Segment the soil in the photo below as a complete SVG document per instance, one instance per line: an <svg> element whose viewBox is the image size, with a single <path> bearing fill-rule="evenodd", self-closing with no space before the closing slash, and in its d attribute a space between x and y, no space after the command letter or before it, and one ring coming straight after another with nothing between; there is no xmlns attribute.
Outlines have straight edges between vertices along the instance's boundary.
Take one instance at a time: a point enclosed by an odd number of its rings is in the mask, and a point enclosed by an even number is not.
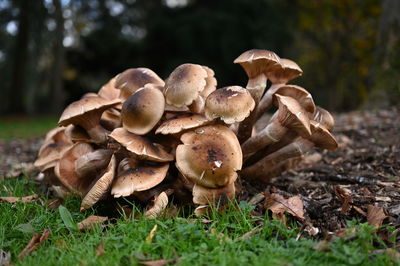
<svg viewBox="0 0 400 266"><path fill-rule="evenodd" d="M381 207L384 212L382 219L384 224L392 225L396 227L400 227L400 109L393 108L371 112L355 112L334 115L336 124L334 134L340 144L340 148L335 151L321 150L307 157L308 163L303 163L275 178L262 187L254 186L247 192L238 196L242 199L246 199L261 191L268 195L276 193L288 198L299 194L304 206L305 222L310 225L325 233L334 232L346 227L347 221L356 219L363 223L371 219L371 206ZM0 177L10 170L12 166L24 162L33 162L43 139L37 139L15 140L8 142L0 142ZM256 210L262 208L260 203Z"/></svg>

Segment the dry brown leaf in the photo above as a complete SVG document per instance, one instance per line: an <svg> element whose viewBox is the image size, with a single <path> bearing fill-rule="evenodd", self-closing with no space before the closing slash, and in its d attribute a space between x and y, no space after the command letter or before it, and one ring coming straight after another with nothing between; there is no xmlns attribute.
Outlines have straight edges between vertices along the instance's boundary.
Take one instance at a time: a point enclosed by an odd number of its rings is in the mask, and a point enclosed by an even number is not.
<svg viewBox="0 0 400 266"><path fill-rule="evenodd" d="M149 234L146 238L145 242L148 244L151 244L154 237L157 231L157 223L152 229Z"/></svg>
<svg viewBox="0 0 400 266"><path fill-rule="evenodd" d="M248 202L249 205L253 205L253 206L258 204L259 203L264 199L265 199L265 194L261 192L262 193L259 193L253 196Z"/></svg>
<svg viewBox="0 0 400 266"><path fill-rule="evenodd" d="M285 199L282 195L274 193L272 194L271 194L266 198L267 208L272 211L273 214L279 219L284 219L284 213L286 212L303 221L305 218L304 219L304 214L303 203L300 197L301 196L294 196L287 199Z"/></svg>
<svg viewBox="0 0 400 266"><path fill-rule="evenodd" d="M96 255L99 257L104 255L105 253L105 248L104 250L105 245L104 242L101 242L97 247L95 251Z"/></svg>
<svg viewBox="0 0 400 266"><path fill-rule="evenodd" d="M354 202L353 201L351 194L351 191L345 188L340 186L336 186L335 191L336 195L341 199L342 203L343 201L340 213L343 214L347 213L351 207L350 203Z"/></svg>
<svg viewBox="0 0 400 266"><path fill-rule="evenodd" d="M366 217L367 217L367 214L360 208L356 206L353 206L354 211L355 210L360 214Z"/></svg>
<svg viewBox="0 0 400 266"><path fill-rule="evenodd" d="M49 199L47 202L47 209L49 210L53 210L58 209L59 206L63 203L63 199L57 198L53 198L55 199Z"/></svg>
<svg viewBox="0 0 400 266"><path fill-rule="evenodd" d="M175 259L162 259L160 260L144 261L139 262L139 264L151 266L161 266L165 265L169 263L172 263L178 261Z"/></svg>
<svg viewBox="0 0 400 266"><path fill-rule="evenodd" d="M93 215L86 218L86 219L78 223L77 225L80 231L83 231L92 229L93 226L103 223L108 220L108 217L96 216Z"/></svg>
<svg viewBox="0 0 400 266"><path fill-rule="evenodd" d="M166 208L168 204L168 197L166 193L165 192L161 192L155 199L154 201L154 205L149 209L145 212L145 217L149 219L154 219L161 215L162 213Z"/></svg>
<svg viewBox="0 0 400 266"><path fill-rule="evenodd" d="M387 218L386 214L384 213L384 209L381 207L372 205L368 205L367 208L367 222L371 225L378 227L382 225L384 219Z"/></svg>
<svg viewBox="0 0 400 266"><path fill-rule="evenodd" d="M24 203L33 202L37 200L38 199L38 195L37 194L33 194L33 195L21 197L0 197L1 202L2 201L5 201L9 203L24 202Z"/></svg>
<svg viewBox="0 0 400 266"><path fill-rule="evenodd" d="M35 234L33 237L24 249L25 250L22 250L18 256L19 259L21 260L26 256L37 249L48 239L50 235L50 231L47 229L45 229L42 234Z"/></svg>
<svg viewBox="0 0 400 266"><path fill-rule="evenodd" d="M6 252L0 249L0 266L6 266L10 265L11 259L11 254L8 252Z"/></svg>

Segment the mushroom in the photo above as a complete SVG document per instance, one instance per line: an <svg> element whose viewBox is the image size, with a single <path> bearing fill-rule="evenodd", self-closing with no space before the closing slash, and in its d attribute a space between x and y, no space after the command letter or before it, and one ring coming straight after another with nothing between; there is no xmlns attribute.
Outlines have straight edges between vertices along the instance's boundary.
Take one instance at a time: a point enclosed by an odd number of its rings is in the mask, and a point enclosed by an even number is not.
<svg viewBox="0 0 400 266"><path fill-rule="evenodd" d="M151 70L147 68L130 68L116 76L115 84L115 88L120 89L120 100L124 101L138 90L143 87L147 84L150 83L158 85L164 86L164 82L156 73Z"/></svg>
<svg viewBox="0 0 400 266"><path fill-rule="evenodd" d="M113 154L110 160L107 167L99 177L94 180L90 186L86 194L82 200L81 204L80 211L83 211L91 207L100 200L106 196L110 189L112 182L114 179L116 167L116 159Z"/></svg>
<svg viewBox="0 0 400 266"><path fill-rule="evenodd" d="M144 160L148 160L158 162L166 162L171 161L174 159L172 155L167 152L164 147L156 143L150 141L144 137L136 135L130 132L123 128L116 128L109 136L125 147L128 151L134 154L139 158Z"/></svg>
<svg viewBox="0 0 400 266"><path fill-rule="evenodd" d="M117 178L112 186L111 193L115 198L122 197L130 196L137 191L142 191L150 189L154 187L162 182L166 176L170 164L166 163L158 166L141 166L134 168L129 169L119 173Z"/></svg>
<svg viewBox="0 0 400 266"><path fill-rule="evenodd" d="M92 176L79 176L76 170L75 164L78 159L79 158L84 155L90 153L94 151L93 147L87 143L76 143L64 152L59 162L58 170L59 174L60 182L71 191L80 195L83 195L91 182L92 182L93 178Z"/></svg>
<svg viewBox="0 0 400 266"><path fill-rule="evenodd" d="M156 129L155 133L158 134L168 135L169 134L175 134L180 133L185 130L191 129L208 124L211 122L203 116L198 114L182 114L184 115L179 115L165 121Z"/></svg>
<svg viewBox="0 0 400 266"><path fill-rule="evenodd" d="M303 88L299 86L293 85L282 85L277 87L275 94L277 94L283 96L290 97L296 100L300 105L309 115L309 116L313 115L316 110L316 107L313 100L312 96L308 91ZM276 107L280 107L278 101L276 97L273 97L273 103Z"/></svg>
<svg viewBox="0 0 400 266"><path fill-rule="evenodd" d="M234 60L234 63L237 63L241 65L245 71L249 79L246 87L249 91L255 102L255 106L257 107L264 92L266 85L268 74L276 69L281 68L280 63L280 58L274 53L270 51L266 50L253 49L242 53L239 57ZM249 138L251 134L252 127L256 119L254 112L240 124L238 136L241 143Z"/></svg>
<svg viewBox="0 0 400 266"><path fill-rule="evenodd" d="M309 118L304 110L296 100L290 97L274 94L279 104L277 118L272 120L267 127L254 136L250 138L242 144L242 148L245 159L249 157L252 153L256 152L271 144L279 141L289 129L296 131L301 136L305 136L307 137L311 135Z"/></svg>
<svg viewBox="0 0 400 266"><path fill-rule="evenodd" d="M154 219L161 215L166 208L168 204L168 196L165 192L161 192L158 196L155 197L153 206L146 211L144 215L146 218L150 219Z"/></svg>
<svg viewBox="0 0 400 266"><path fill-rule="evenodd" d="M159 89L152 87L144 87L129 97L124 103L122 107L122 119L123 127L130 132L135 134L142 135L146 134L153 129L153 128L159 121L164 113L165 101L163 93Z"/></svg>
<svg viewBox="0 0 400 266"><path fill-rule="evenodd" d="M83 128L77 125L76 125L71 124L67 126L65 130L65 135L73 142L92 142L91 138Z"/></svg>
<svg viewBox="0 0 400 266"><path fill-rule="evenodd" d="M198 96L189 107L189 108L192 112L197 113L199 114L204 112L206 98L214 91L216 90L217 81L214 76L214 71L210 68L206 66L202 66L203 68L207 73L206 84L202 90L200 92Z"/></svg>
<svg viewBox="0 0 400 266"><path fill-rule="evenodd" d="M334 119L330 113L326 110L323 108L319 106L317 106L314 114L312 119L317 122L321 123L324 127L330 131L332 131L334 127Z"/></svg>
<svg viewBox="0 0 400 266"><path fill-rule="evenodd" d="M241 169L242 165L242 154L239 143L234 133L228 127L221 125L211 125L201 127L189 132L184 133L181 137L182 144L177 147L176 154L176 165L179 171L187 178L194 183L209 188L213 188L222 187L235 180L237 176L236 171Z"/></svg>
<svg viewBox="0 0 400 266"><path fill-rule="evenodd" d="M182 64L175 69L170 75L166 81L164 91L165 96L167 104L177 107L189 106L196 100L200 93L205 87L207 83L206 78L207 80L208 75L206 70L200 65L194 64Z"/></svg>
<svg viewBox="0 0 400 266"><path fill-rule="evenodd" d="M83 177L94 173L100 169L104 169L109 163L112 155L113 155L113 150L107 149L99 149L92 152L87 153L83 155L78 158L77 159L75 163L75 170L77 174L81 177Z"/></svg>
<svg viewBox="0 0 400 266"><path fill-rule="evenodd" d="M115 77L111 79L103 86L102 86L98 92L98 95L103 98L109 100L113 100L119 98L120 92L121 91L115 88L115 83L116 79Z"/></svg>
<svg viewBox="0 0 400 266"><path fill-rule="evenodd" d="M264 113L272 107L273 96L276 92L277 89L291 80L302 75L303 71L301 69L294 61L288 59L280 58L280 67L276 68L269 73L268 77L272 83L271 87L269 88L262 98L256 110L256 120Z"/></svg>
<svg viewBox="0 0 400 266"><path fill-rule="evenodd" d="M249 113L255 108L255 103L248 90L245 89L239 86L229 86L231 87L226 87L216 90L209 95L206 100L205 109L205 115L209 120L213 120L217 118L221 118L226 124L231 124L242 121L251 114Z"/></svg>
<svg viewBox="0 0 400 266"><path fill-rule="evenodd" d="M250 166L243 169L240 173L241 176L247 179L253 179L262 178L265 173L276 164L285 160L295 157L303 155L315 147L332 150L335 150L338 146L337 142L331 133L323 126L321 124L311 120L310 123L311 133L311 137L301 137L295 141L284 147L275 152L268 155L254 164Z"/></svg>
<svg viewBox="0 0 400 266"><path fill-rule="evenodd" d="M109 100L104 99L98 96L94 97L84 98L70 104L63 112L59 121L59 126L66 126L71 124L78 125L85 129L86 131L95 143L102 143L106 142L108 133L100 124L100 119L103 111L118 104L120 101L119 99Z"/></svg>

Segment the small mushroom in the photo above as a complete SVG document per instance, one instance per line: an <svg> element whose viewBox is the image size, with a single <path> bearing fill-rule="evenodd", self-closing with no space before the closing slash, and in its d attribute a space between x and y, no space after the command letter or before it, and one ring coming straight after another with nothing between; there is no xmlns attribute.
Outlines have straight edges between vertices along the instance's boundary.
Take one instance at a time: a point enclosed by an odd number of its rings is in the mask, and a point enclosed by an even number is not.
<svg viewBox="0 0 400 266"><path fill-rule="evenodd" d="M85 130L81 127L76 125L71 124L67 126L65 130L65 134L71 141L75 143L78 142L92 142L91 138L90 137Z"/></svg>
<svg viewBox="0 0 400 266"><path fill-rule="evenodd" d="M175 69L170 75L166 81L164 91L165 96L167 104L177 107L189 106L196 100L200 93L204 88L207 84L206 79L208 77L207 72L201 65L193 64L182 64Z"/></svg>
<svg viewBox="0 0 400 266"><path fill-rule="evenodd" d="M339 146L331 133L323 126L321 124L311 120L310 123L311 133L311 137L300 137L295 141L273 153L272 153L260 160L256 163L250 166L243 169L240 174L243 177L247 179L258 179L262 178L265 173L276 164L287 159L304 155L313 148L316 147L325 149L334 150Z"/></svg>
<svg viewBox="0 0 400 266"><path fill-rule="evenodd" d="M194 183L205 187L212 188L222 187L235 180L237 176L236 171L242 168L242 154L239 143L234 133L228 127L221 125L211 125L198 128L192 131L187 132L182 135L181 140L183 144L178 146L176 152L176 165L179 171L187 178Z"/></svg>
<svg viewBox="0 0 400 266"><path fill-rule="evenodd" d="M190 110L195 113L202 114L204 111L206 98L214 91L216 90L217 81L214 76L214 71L210 68L206 66L202 66L203 68L207 73L206 84L202 90L200 92L198 96L189 107Z"/></svg>
<svg viewBox="0 0 400 266"><path fill-rule="evenodd" d="M91 207L95 204L100 200L106 196L110 189L112 183L114 179L116 167L116 159L113 154L110 160L107 167L99 177L94 180L90 186L86 194L82 200L81 204L80 211L83 211Z"/></svg>
<svg viewBox="0 0 400 266"><path fill-rule="evenodd" d="M66 126L71 124L78 125L85 129L91 138L97 143L103 143L107 140L107 136L108 132L100 125L100 119L102 114L105 110L118 104L120 101L119 99L111 100L107 100L97 96L95 97L84 98L70 104L63 112L59 121L59 126Z"/></svg>
<svg viewBox="0 0 400 266"><path fill-rule="evenodd" d="M206 100L205 109L205 115L209 120L213 120L217 118L221 118L226 124L231 124L242 121L251 114L249 113L255 108L255 103L248 90L245 89L239 86L229 86L231 87L226 87L216 90L209 95Z"/></svg>
<svg viewBox="0 0 400 266"><path fill-rule="evenodd" d="M115 77L111 79L103 86L102 86L98 92L98 95L103 98L109 100L113 100L119 98L120 92L121 91L115 88L115 83L116 79Z"/></svg>
<svg viewBox="0 0 400 266"><path fill-rule="evenodd" d="M155 197L153 206L146 211L144 215L146 218L150 219L154 219L158 217L164 212L167 207L168 203L168 196L165 192L161 192L158 196Z"/></svg>
<svg viewBox="0 0 400 266"><path fill-rule="evenodd" d="M301 69L294 61L288 59L280 58L280 67L276 68L269 73L268 77L272 83L271 87L269 88L262 98L256 110L256 120L264 113L272 107L273 96L276 92L277 89L291 80L302 75L303 71Z"/></svg>
<svg viewBox="0 0 400 266"><path fill-rule="evenodd" d="M144 160L148 160L158 162L167 162L174 160L173 155L169 154L164 148L164 147L156 143L150 141L144 137L136 135L130 132L123 128L116 128L109 136L115 140L123 146L130 152L134 154L139 158Z"/></svg>
<svg viewBox="0 0 400 266"><path fill-rule="evenodd" d="M334 127L334 119L330 113L328 111L321 107L317 106L314 114L312 118L315 121L321 123L324 127L330 131L332 131Z"/></svg>
<svg viewBox="0 0 400 266"><path fill-rule="evenodd" d="M115 198L129 196L133 194L134 192L148 190L156 186L162 182L165 178L167 174L169 168L169 164L168 163L158 166L139 166L139 167L126 170L121 173L119 173L117 178L112 186L111 193Z"/></svg>
<svg viewBox="0 0 400 266"><path fill-rule="evenodd" d="M316 107L313 100L312 96L308 91L303 88L299 86L293 85L283 85L278 87L275 93L276 94L283 96L290 97L296 100L300 105L309 115L313 115L316 110ZM278 107L280 105L279 104L276 97L273 97L273 104Z"/></svg>
<svg viewBox="0 0 400 266"><path fill-rule="evenodd" d="M242 53L239 57L234 60L234 63L237 63L241 65L245 71L249 79L246 87L249 91L255 102L255 106L257 107L263 94L266 87L266 84L269 73L277 69L281 68L280 59L274 52L266 50L253 49ZM238 136L241 143L243 142L251 136L252 127L256 119L254 112L242 122L239 127L239 131Z"/></svg>
<svg viewBox="0 0 400 266"><path fill-rule="evenodd" d="M113 151L109 149L98 149L98 150L84 154L78 158L77 159L75 163L75 170L77 174L81 177L84 177L90 174L92 174L99 170L99 169L103 169L109 164L111 156L113 155Z"/></svg>
<svg viewBox="0 0 400 266"><path fill-rule="evenodd" d="M76 170L75 164L78 158L86 154L90 153L94 151L93 147L87 143L77 143L64 152L59 162L58 170L59 174L60 182L65 186L71 191L80 195L83 195L91 182L92 182L93 178L92 176L87 176L83 177L79 176Z"/></svg>
<svg viewBox="0 0 400 266"><path fill-rule="evenodd" d="M153 129L154 126L158 123L162 116L164 112L165 101L163 93L159 89L152 87L144 87L129 97L124 103L122 107L122 119L123 127L130 132L135 134L142 135L146 134Z"/></svg>
<svg viewBox="0 0 400 266"><path fill-rule="evenodd" d="M151 70L147 68L132 68L128 69L116 76L115 84L115 88L120 89L120 100L124 101L138 90L143 87L147 84L150 83L158 85L164 86L164 82L156 73Z"/></svg>
<svg viewBox="0 0 400 266"><path fill-rule="evenodd" d="M279 104L277 118L272 120L267 127L254 136L250 138L242 144L242 148L245 159L249 157L253 153L258 151L271 144L279 141L289 129L293 130L302 136L310 136L311 134L309 118L304 110L297 101L292 98L275 94L275 96Z"/></svg>
<svg viewBox="0 0 400 266"><path fill-rule="evenodd" d="M191 129L208 124L211 122L203 116L198 114L182 114L184 115L179 115L165 121L156 129L155 133L158 134L168 135L169 134L175 134L180 133L185 130Z"/></svg>

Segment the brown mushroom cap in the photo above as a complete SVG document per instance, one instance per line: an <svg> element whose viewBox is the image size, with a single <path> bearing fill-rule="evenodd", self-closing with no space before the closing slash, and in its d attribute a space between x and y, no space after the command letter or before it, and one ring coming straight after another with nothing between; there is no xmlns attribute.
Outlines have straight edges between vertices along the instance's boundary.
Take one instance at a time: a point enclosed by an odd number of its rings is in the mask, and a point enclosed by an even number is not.
<svg viewBox="0 0 400 266"><path fill-rule="evenodd" d="M256 49L252 49L242 53L239 57L234 60L234 63L237 63L241 65L247 74L250 79L254 78L262 74L266 75L268 78L268 73L276 69L281 68L280 63L280 59L278 55L271 51L265 50Z"/></svg>
<svg viewBox="0 0 400 266"><path fill-rule="evenodd" d="M172 155L167 152L161 145L154 143L143 137L131 133L123 128L116 128L109 136L125 147L129 151L133 153L137 156L142 159L158 162L164 162L171 161L174 159Z"/></svg>
<svg viewBox="0 0 400 266"><path fill-rule="evenodd" d="M283 85L279 87L278 87L275 93L284 96L290 97L294 99L299 103L302 108L310 114L314 114L314 113L316 109L312 96L308 91L301 87L296 85ZM275 97L274 99L274 105L277 106L279 105Z"/></svg>
<svg viewBox="0 0 400 266"><path fill-rule="evenodd" d="M180 172L187 178L193 182L202 186L212 188L220 187L224 186L236 178L236 171L241 169L242 165L242 152L238 141L234 133L228 128L222 125L211 125L201 127L183 134L180 140L185 144L177 146L176 155L176 165Z"/></svg>
<svg viewBox="0 0 400 266"><path fill-rule="evenodd" d="M169 164L164 164L157 166L139 167L127 170L121 173L117 178L112 186L111 193L116 198L123 196L128 196L132 195L136 191L142 191L150 189L154 187L162 182L166 176L169 168Z"/></svg>
<svg viewBox="0 0 400 266"><path fill-rule="evenodd" d="M64 185L70 190L81 195L85 192L88 186L91 182L93 178L91 176L82 178L78 175L76 171L75 164L76 160L82 156L88 153L93 152L93 149L91 145L87 143L77 143L64 152L59 162L59 170L58 168L60 178L60 182Z"/></svg>
<svg viewBox="0 0 400 266"><path fill-rule="evenodd" d="M334 119L333 117L328 111L321 107L317 106L314 114L313 115L312 120L313 120L320 123L327 129L330 131L332 131L334 127Z"/></svg>
<svg viewBox="0 0 400 266"><path fill-rule="evenodd" d="M219 188L206 188L199 185L195 184L193 188L193 203L203 205L217 205L215 204L222 205L226 205L229 201L234 199L235 197L235 186L234 182L232 182L223 187Z"/></svg>
<svg viewBox="0 0 400 266"><path fill-rule="evenodd" d="M114 108L110 108L110 109L104 111L101 117L100 124L106 129L111 131L116 128L122 126L121 115L120 111L118 109Z"/></svg>
<svg viewBox="0 0 400 266"><path fill-rule="evenodd" d="M120 161L120 164L119 162L117 173L120 174L125 171L130 169L137 168L139 165L139 161L133 158L127 157Z"/></svg>
<svg viewBox="0 0 400 266"><path fill-rule="evenodd" d="M202 66L205 71L207 72L206 83L206 84L202 91L200 91L200 96L204 98L204 99L208 97L212 92L216 90L217 82L216 78L214 76L214 71L210 68L206 66Z"/></svg>
<svg viewBox="0 0 400 266"><path fill-rule="evenodd" d="M181 132L185 130L195 128L210 123L210 121L203 116L198 114L184 114L165 121L156 129L156 134L161 134L165 135L170 134L176 134Z"/></svg>
<svg viewBox="0 0 400 266"><path fill-rule="evenodd" d="M113 180L115 175L116 165L116 159L114 155L112 155L107 167L104 172L104 173L99 176L99 178L94 181L90 187L90 188L82 200L80 210L82 211L87 209L91 207L106 195L110 189Z"/></svg>
<svg viewBox="0 0 400 266"><path fill-rule="evenodd" d="M74 125L70 124L72 125L67 126L65 130L65 135L69 138L70 138L72 142L91 142L90 136L87 133L82 127Z"/></svg>
<svg viewBox="0 0 400 266"><path fill-rule="evenodd" d="M120 90L119 90L115 88L115 83L116 79L115 77L111 79L103 86L102 86L98 92L98 95L103 98L109 100L113 100L119 98Z"/></svg>
<svg viewBox="0 0 400 266"><path fill-rule="evenodd" d="M216 118L221 118L225 123L230 124L243 121L247 117L248 117L255 106L255 102L249 92L249 91L239 86L229 86L216 90L209 95L206 100L205 109L205 113L206 117L210 120L214 120Z"/></svg>
<svg viewBox="0 0 400 266"><path fill-rule="evenodd" d="M120 90L120 99L125 100L133 94L138 90L143 87L147 84L150 83L158 85L164 86L164 82L156 73L151 70L147 68L132 68L126 70L118 75L117 76L115 82L115 87Z"/></svg>
<svg viewBox="0 0 400 266"><path fill-rule="evenodd" d="M130 132L135 134L142 135L146 134L153 129L153 128L159 121L164 113L165 101L163 93L159 89L148 87L146 87L139 90L128 98L124 103L122 109L122 117L123 127Z"/></svg>
<svg viewBox="0 0 400 266"><path fill-rule="evenodd" d="M183 64L179 66L171 73L166 82L164 92L166 99L167 104L177 107L187 106L191 104L199 95L206 85L207 72L201 65L191 64Z"/></svg>
<svg viewBox="0 0 400 266"><path fill-rule="evenodd" d="M168 204L168 197L167 193L163 191L160 194L155 197L153 206L147 210L146 210L145 214L144 214L146 218L150 219L154 219L161 215L166 208Z"/></svg>
<svg viewBox="0 0 400 266"><path fill-rule="evenodd" d="M95 174L100 170L104 169L109 163L112 155L113 155L113 150L109 149L99 149L92 152L84 154L78 158L77 159L75 163L75 170L77 174L81 177L84 177L90 174Z"/></svg>
<svg viewBox="0 0 400 266"><path fill-rule="evenodd" d="M278 103L279 109L277 119L282 126L289 128L297 132L301 136L307 137L311 136L310 124L309 119L305 111L296 100L290 97L284 96L277 94L273 95L275 96Z"/></svg>
<svg viewBox="0 0 400 266"><path fill-rule="evenodd" d="M308 139L312 141L315 145L317 147L330 150L334 150L338 148L338 144L336 140L332 134L321 124L315 121L311 120L310 123L312 134Z"/></svg>
<svg viewBox="0 0 400 266"><path fill-rule="evenodd" d="M100 118L103 112L103 111L120 103L120 99L116 99L109 101L98 96L94 97L84 98L79 100L72 103L64 110L58 123L62 126L66 126L70 124L78 125L84 128L94 141L99 142L104 142L107 138L105 130L99 125Z"/></svg>
<svg viewBox="0 0 400 266"><path fill-rule="evenodd" d="M268 77L274 85L275 84L285 84L289 81L297 77L301 76L303 72L299 66L293 61L288 59L282 58L280 58L280 62L281 68L276 68L274 71L270 72Z"/></svg>

